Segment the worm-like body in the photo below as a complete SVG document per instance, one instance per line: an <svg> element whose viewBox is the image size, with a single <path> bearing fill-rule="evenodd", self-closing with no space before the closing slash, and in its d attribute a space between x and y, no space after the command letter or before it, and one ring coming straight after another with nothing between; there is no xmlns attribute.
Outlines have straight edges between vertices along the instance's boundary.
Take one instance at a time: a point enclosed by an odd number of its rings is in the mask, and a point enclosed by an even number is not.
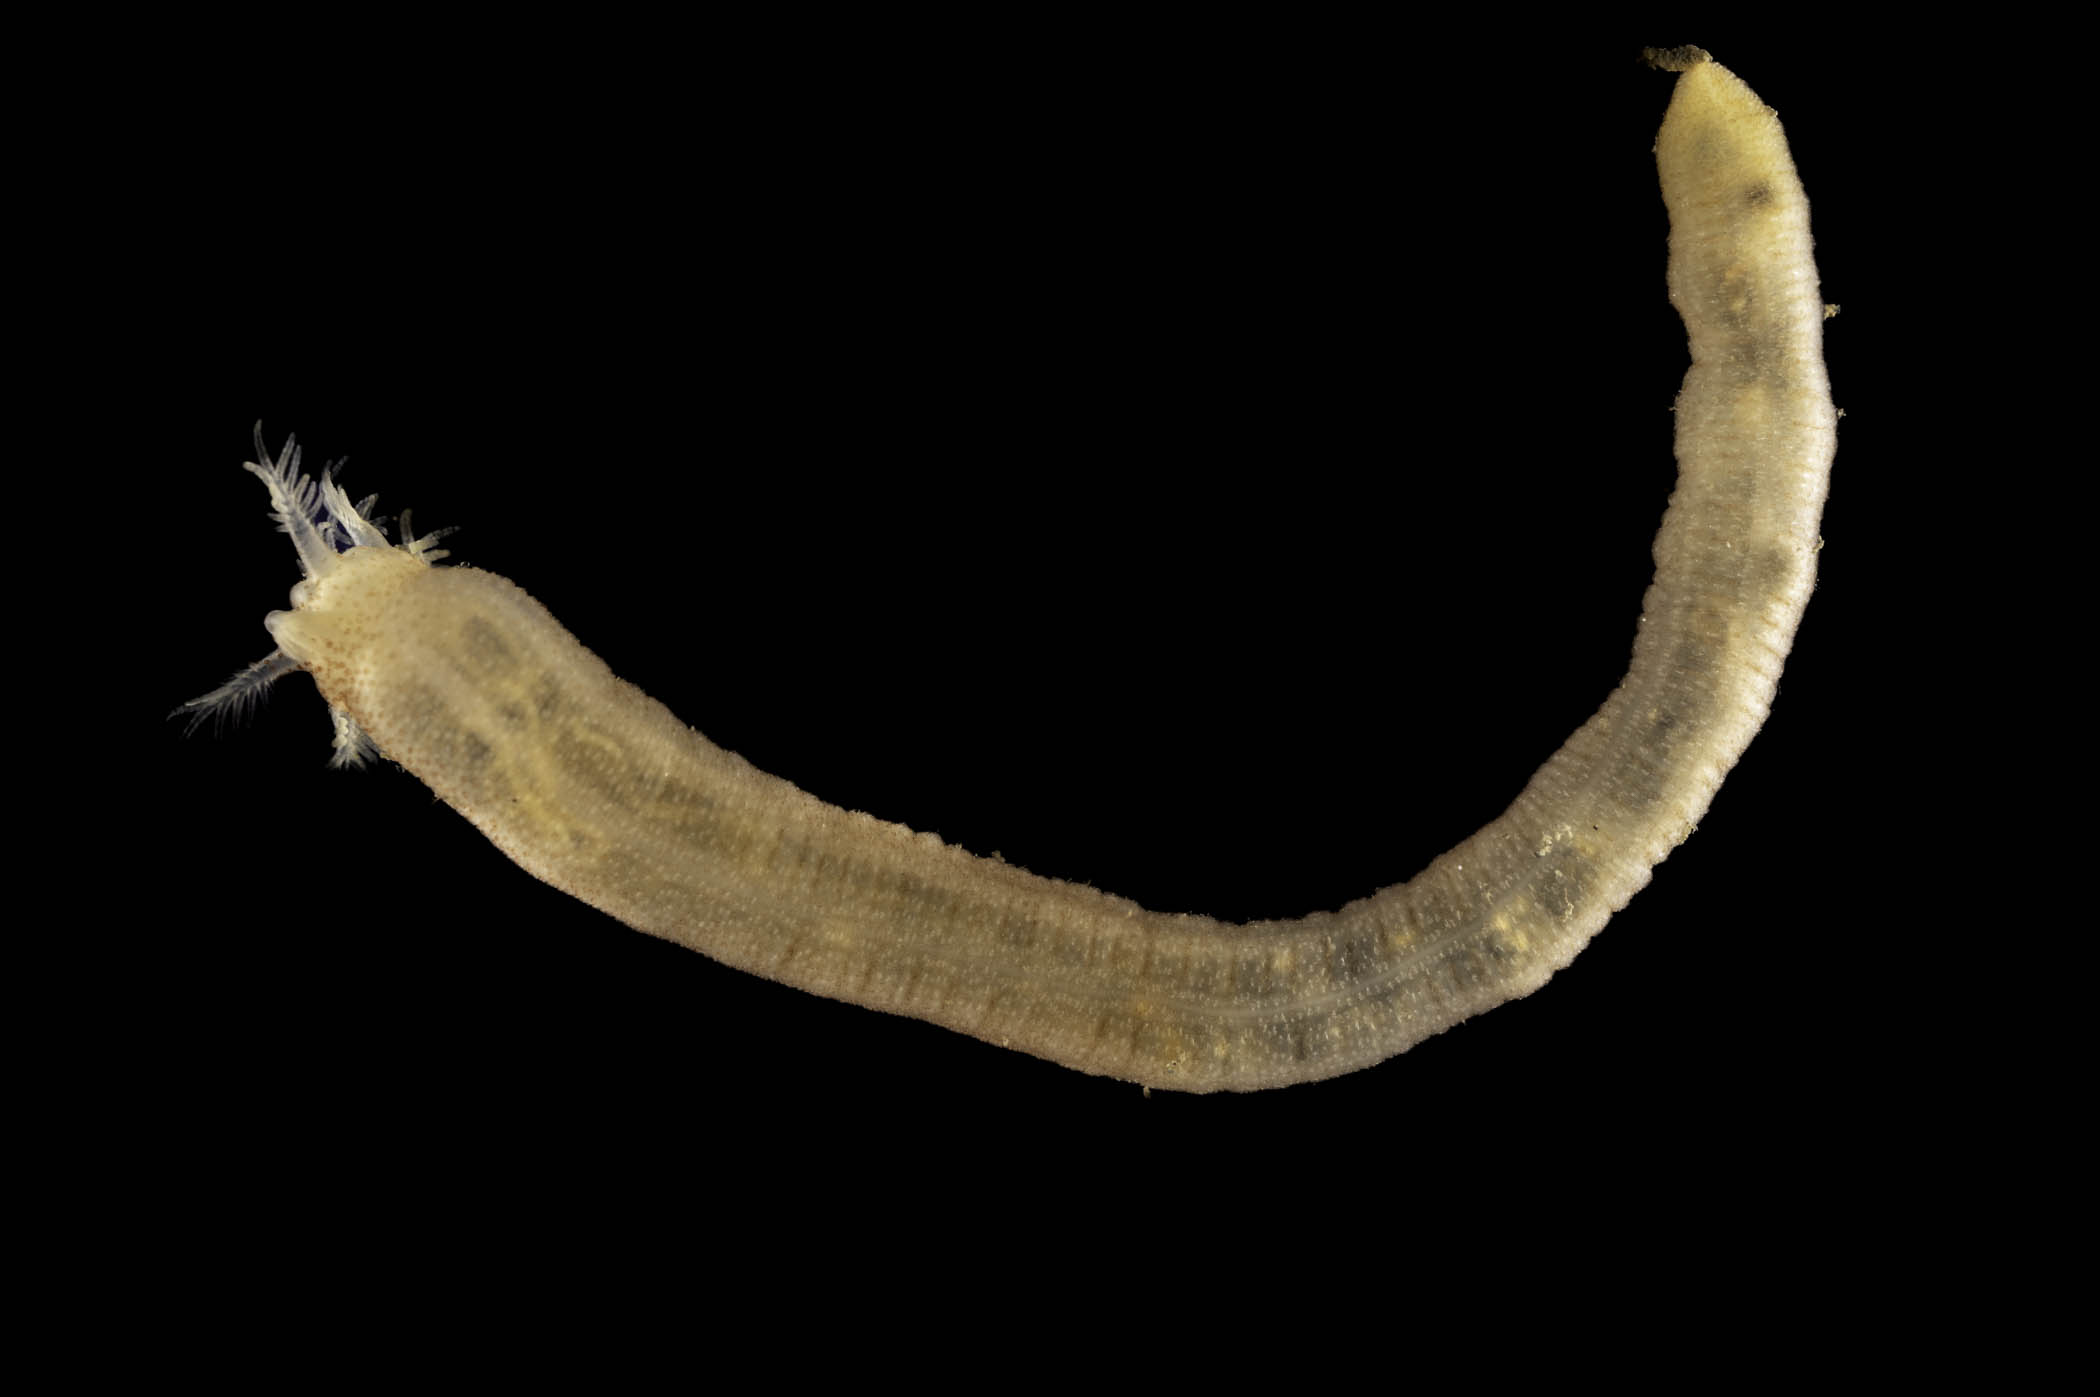
<svg viewBox="0 0 2100 1397"><path fill-rule="evenodd" d="M1568 962L1693 826L1764 717L1811 583L1836 424L1820 354L1822 315L1803 195L1776 118L1728 71L1689 50L1656 150L1672 222L1669 290L1688 327L1694 362L1677 403L1680 479L1654 548L1656 564L1627 678L1500 817L1411 880L1329 914L1241 926L1148 911L1117 896L1036 876L871 817L830 807L714 745L613 673L516 584L469 568L437 568L427 539L390 545L327 477L306 481L293 448L260 467L308 577L268 623L280 651L195 707L231 705L292 668L308 669L336 715L339 755L353 761L374 747L418 776L530 873L641 930L680 942L739 968L832 997L921 1018L1093 1073L1187 1091L1259 1089L1326 1077L1375 1063L1486 1008L1529 992Z"/></svg>

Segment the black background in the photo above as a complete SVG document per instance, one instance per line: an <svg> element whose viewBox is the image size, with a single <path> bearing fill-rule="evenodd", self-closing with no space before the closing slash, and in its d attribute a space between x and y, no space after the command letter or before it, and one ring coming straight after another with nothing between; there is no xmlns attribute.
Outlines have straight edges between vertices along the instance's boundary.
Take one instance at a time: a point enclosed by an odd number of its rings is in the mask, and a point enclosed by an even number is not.
<svg viewBox="0 0 2100 1397"><path fill-rule="evenodd" d="M719 37L668 61L465 45L328 90L326 53L295 47L277 101L216 98L114 158L111 177L141 229L124 312L94 353L140 476L173 490L136 528L181 563L125 598L149 660L128 685L155 842L91 952L141 1000L131 1092L158 1128L212 1150L246 1139L261 1179L315 1158L382 1197L525 1168L734 1188L1023 1194L1196 1187L1222 1169L1296 1191L1475 1179L1482 1210L1512 1209L1555 1170L1599 1170L1695 1193L1702 1159L1786 1179L1898 1110L1880 1084L1907 1071L1883 1036L1850 843L1873 810L1860 747L1874 660L1876 413L1869 371L1873 100L1790 47L1743 37L1652 35L1497 52L1320 29L927 36L896 28ZM1773 715L1690 842L1550 986L1365 1073L1254 1097L1147 1095L944 1032L761 982L635 933L533 881L397 769L329 772L326 711L297 675L241 730L186 739L160 714L270 648L260 624L298 575L243 461L256 417L426 529L455 524L454 558L512 577L612 665L709 737L822 797L1147 904L1242 919L1333 907L1402 878L1497 814L1623 674L1672 471L1670 408L1687 356L1663 283L1666 226L1649 151L1671 84L1635 60L1651 39L1703 41L1781 112L1812 202L1843 430L1820 577Z"/></svg>

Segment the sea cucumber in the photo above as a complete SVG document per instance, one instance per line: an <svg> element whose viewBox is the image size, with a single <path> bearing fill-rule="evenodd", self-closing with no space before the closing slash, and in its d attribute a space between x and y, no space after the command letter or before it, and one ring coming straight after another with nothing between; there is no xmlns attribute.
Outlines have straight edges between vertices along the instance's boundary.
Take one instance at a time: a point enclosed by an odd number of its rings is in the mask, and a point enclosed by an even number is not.
<svg viewBox="0 0 2100 1397"><path fill-rule="evenodd" d="M1323 1078L1379 1062L1483 1009L1530 992L1569 961L1694 825L1763 719L1813 581L1820 512L1836 442L1806 204L1776 118L1738 79L1694 49L1653 56L1682 73L1656 148L1671 224L1670 293L1688 328L1694 362L1677 402L1679 481L1654 549L1657 564L1627 678L1498 818L1412 879L1330 913L1242 926L1148 911L1124 899L970 855L927 834L826 805L711 743L611 671L514 583L468 567L435 567L444 554L403 524L394 544L328 476L304 477L295 443L256 464L304 572L289 609L267 619L277 650L184 711L197 718L234 709L292 670L311 672L334 717L339 763L382 754L414 773L529 872L636 927L789 985L938 1023L1090 1072L1181 1091L1251 1090Z"/></svg>

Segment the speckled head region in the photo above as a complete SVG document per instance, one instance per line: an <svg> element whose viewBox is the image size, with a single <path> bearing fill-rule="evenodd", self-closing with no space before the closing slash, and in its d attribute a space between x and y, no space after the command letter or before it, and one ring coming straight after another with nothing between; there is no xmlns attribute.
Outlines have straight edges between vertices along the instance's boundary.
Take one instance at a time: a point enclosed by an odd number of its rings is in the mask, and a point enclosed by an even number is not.
<svg viewBox="0 0 2100 1397"><path fill-rule="evenodd" d="M1629 673L1502 815L1411 879L1335 911L1243 926L1150 910L1090 887L1051 880L866 814L833 808L716 746L606 666L517 584L468 567L433 567L439 555L405 528L395 544L323 474L317 483L299 474L296 447L258 466L305 576L268 623L279 649L185 712L220 712L286 672L311 671L337 722L338 761L378 750L418 777L526 871L637 929L810 992L921 1019L1086 1072L1181 1091L1252 1090L1312 1081L1368 1066L1539 986L1573 958L1694 828L1764 717L1813 579L1819 515L1835 443L1806 204L1777 120L1740 81L1697 49L1650 55L1681 74L1655 151L1671 219L1670 294L1686 322L1693 358L1676 403L1679 478L1660 532Z"/></svg>
<svg viewBox="0 0 2100 1397"><path fill-rule="evenodd" d="M294 436L274 458L267 451L260 421L255 426L256 461L243 463L270 491L273 519L292 541L302 576L290 591L291 610L270 612L263 622L278 647L216 689L179 707L174 715L188 718L190 728L245 714L273 682L301 669L314 673L326 698L330 690L323 675L338 678L383 627L383 595L448 555L433 545L448 529L417 538L406 510L401 516L399 545L389 542L382 523L370 517L377 497L353 503L333 478L336 466L324 467L318 481L301 474L302 453ZM335 737L331 765L358 765L377 753L373 744L347 707L329 698Z"/></svg>

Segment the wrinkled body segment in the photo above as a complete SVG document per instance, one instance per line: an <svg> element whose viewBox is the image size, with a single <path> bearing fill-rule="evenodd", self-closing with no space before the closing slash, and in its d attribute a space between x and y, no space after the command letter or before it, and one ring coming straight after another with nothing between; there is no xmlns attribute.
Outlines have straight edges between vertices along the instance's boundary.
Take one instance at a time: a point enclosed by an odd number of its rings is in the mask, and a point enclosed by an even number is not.
<svg viewBox="0 0 2100 1397"><path fill-rule="evenodd" d="M1805 203L1776 120L1726 69L1696 61L1681 77L1657 150L1672 221L1670 289L1690 331L1694 363L1677 404L1680 480L1655 547L1656 565L1628 677L1501 817L1411 880L1329 914L1244 926L1148 911L1126 900L980 858L903 827L828 806L712 744L610 670L514 583L470 568L435 568L421 544L371 544L352 522L324 521L349 547L313 563L297 608L270 618L286 664L309 669L345 730L419 776L526 870L632 926L789 985L938 1023L1089 1072L1182 1090L1251 1089L1322 1078L1377 1062L1472 1014L1535 989L1584 944L1690 830L1763 718L1812 581L1818 518L1835 441ZM285 510L336 508L340 493L293 476L295 458L262 471Z"/></svg>

